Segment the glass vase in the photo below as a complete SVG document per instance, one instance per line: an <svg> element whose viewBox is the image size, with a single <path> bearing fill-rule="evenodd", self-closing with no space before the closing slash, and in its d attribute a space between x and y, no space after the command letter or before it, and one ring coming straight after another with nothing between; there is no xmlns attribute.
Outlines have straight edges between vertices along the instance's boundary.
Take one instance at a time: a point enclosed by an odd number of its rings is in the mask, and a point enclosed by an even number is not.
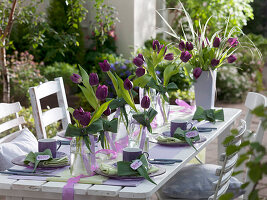
<svg viewBox="0 0 267 200"><path fill-rule="evenodd" d="M91 164L91 155L89 150L85 144L85 143L82 137L74 137L71 142L70 145L70 162L71 160L70 167L70 172L72 176L78 176L82 174L85 175L92 175Z"/></svg>
<svg viewBox="0 0 267 200"><path fill-rule="evenodd" d="M159 109L157 110L159 114L160 114L162 118L162 122L161 125L167 125L168 123L169 116L170 112L170 107L168 102L166 101L165 100L162 95L158 94L158 103Z"/></svg>

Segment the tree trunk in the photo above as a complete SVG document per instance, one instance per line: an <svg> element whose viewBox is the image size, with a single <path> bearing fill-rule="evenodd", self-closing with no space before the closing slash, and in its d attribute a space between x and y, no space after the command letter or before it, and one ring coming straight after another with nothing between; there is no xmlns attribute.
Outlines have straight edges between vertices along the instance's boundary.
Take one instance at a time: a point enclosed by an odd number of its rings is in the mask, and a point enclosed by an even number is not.
<svg viewBox="0 0 267 200"><path fill-rule="evenodd" d="M3 102L8 103L10 102L10 79L6 62L6 51L5 47L1 47L0 50L0 65L2 69L2 73L3 89Z"/></svg>

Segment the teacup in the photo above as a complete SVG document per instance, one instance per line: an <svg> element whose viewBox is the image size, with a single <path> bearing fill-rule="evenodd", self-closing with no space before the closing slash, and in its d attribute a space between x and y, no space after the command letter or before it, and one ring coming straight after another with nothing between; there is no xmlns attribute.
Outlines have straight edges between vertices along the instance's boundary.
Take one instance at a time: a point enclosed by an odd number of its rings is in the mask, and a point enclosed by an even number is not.
<svg viewBox="0 0 267 200"><path fill-rule="evenodd" d="M46 139L39 139L38 142L38 151L41 152L45 151L46 149L50 149L52 154L53 158L56 158L57 151L61 146L61 142L56 140L57 139L48 138ZM59 143L59 145L57 148L57 144Z"/></svg>
<svg viewBox="0 0 267 200"><path fill-rule="evenodd" d="M182 129L183 130L189 130L193 128L193 123L185 121L186 120L172 120L171 123L170 129L170 133L171 137L173 137L175 132L178 127ZM187 126L190 125L190 127Z"/></svg>
<svg viewBox="0 0 267 200"><path fill-rule="evenodd" d="M142 154L142 149L138 148L127 147L123 149L123 161L133 162L131 161L138 159Z"/></svg>

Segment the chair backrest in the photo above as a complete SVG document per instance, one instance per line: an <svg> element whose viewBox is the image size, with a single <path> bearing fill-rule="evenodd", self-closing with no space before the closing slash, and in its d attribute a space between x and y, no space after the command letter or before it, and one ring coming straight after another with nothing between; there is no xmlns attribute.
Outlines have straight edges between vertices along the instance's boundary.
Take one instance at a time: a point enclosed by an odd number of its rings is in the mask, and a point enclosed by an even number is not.
<svg viewBox="0 0 267 200"><path fill-rule="evenodd" d="M224 161L221 167L216 170L216 176L219 176L219 179L213 183L214 185L215 191L214 195L210 196L208 200L215 200L219 199L220 196L225 193L228 188L230 181L230 179L234 170L234 167L237 161L238 157L238 152L236 152L230 155L226 155L226 153L223 153L220 157L220 161ZM246 130L246 122L243 120L241 120L241 124L238 128L238 133L231 142L226 145L234 145L239 146L241 143L242 138Z"/></svg>
<svg viewBox="0 0 267 200"><path fill-rule="evenodd" d="M4 136L1 133L10 129L17 127L20 129L18 130L22 130L22 124L26 123L25 122L24 117L18 115L18 113L21 109L21 106L19 102L15 102L17 103L0 103L0 120L10 115L15 114L15 118L0 124L0 137L1 135ZM9 134L0 139L0 143L1 143L8 140L13 140L11 139L17 136L13 135L16 133L13 134ZM15 132L17 133L19 132Z"/></svg>
<svg viewBox="0 0 267 200"><path fill-rule="evenodd" d="M63 133L65 131L69 123L71 122L69 113L67 110L68 106L65 91L62 77L58 77L60 78L55 78L54 81L50 81L42 84L38 86L29 88L30 98L31 98L31 102L36 129L38 139L45 138L47 138L47 135L45 127L55 122L60 121L62 122ZM42 111L40 100L45 97L49 96L56 93L57 94L58 106L58 107L53 108L45 112Z"/></svg>

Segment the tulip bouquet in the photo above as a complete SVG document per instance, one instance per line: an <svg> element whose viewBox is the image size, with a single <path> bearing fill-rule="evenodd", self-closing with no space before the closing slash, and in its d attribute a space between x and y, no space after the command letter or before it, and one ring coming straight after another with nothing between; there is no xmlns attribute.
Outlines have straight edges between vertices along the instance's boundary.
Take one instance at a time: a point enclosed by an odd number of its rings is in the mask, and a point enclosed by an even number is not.
<svg viewBox="0 0 267 200"><path fill-rule="evenodd" d="M129 79L133 79L133 84L144 89L150 97L150 87L156 90L160 96L159 95L158 101L163 119L166 124L168 119L168 115L165 104L167 102L169 102L168 95L167 93L171 91L176 91L178 88L175 83L169 83L171 77L179 72L179 63L178 66L175 62L175 58L173 53L167 53L169 47L162 44L160 44L158 40L154 40L152 45L154 50L151 52L144 52L144 54L138 54L138 56L133 59L133 62L137 67L135 75L130 76ZM164 70L163 77L163 81L159 78L156 72L157 65L165 61L169 62L169 64Z"/></svg>
<svg viewBox="0 0 267 200"><path fill-rule="evenodd" d="M166 31L166 33L174 37L178 40L178 48L181 52L180 56L180 60L184 63L184 67L186 75L189 75L193 70L193 77L197 80L203 71L212 71L227 63L231 63L235 62L237 58L234 53L241 47L249 48L253 54L253 49L255 49L261 58L261 54L254 44L242 31L239 27L234 27L228 30L228 22L227 22L225 30L219 30L213 34L211 38L206 37L206 31L209 21L211 17L207 20L204 26L200 26L200 30L196 30L194 29L192 20L187 12L181 2L180 5L185 13L191 34L187 35L183 32L184 33L183 37L179 37L159 12L157 12L170 29L171 33ZM247 42L241 42L235 35L240 35L246 38Z"/></svg>

